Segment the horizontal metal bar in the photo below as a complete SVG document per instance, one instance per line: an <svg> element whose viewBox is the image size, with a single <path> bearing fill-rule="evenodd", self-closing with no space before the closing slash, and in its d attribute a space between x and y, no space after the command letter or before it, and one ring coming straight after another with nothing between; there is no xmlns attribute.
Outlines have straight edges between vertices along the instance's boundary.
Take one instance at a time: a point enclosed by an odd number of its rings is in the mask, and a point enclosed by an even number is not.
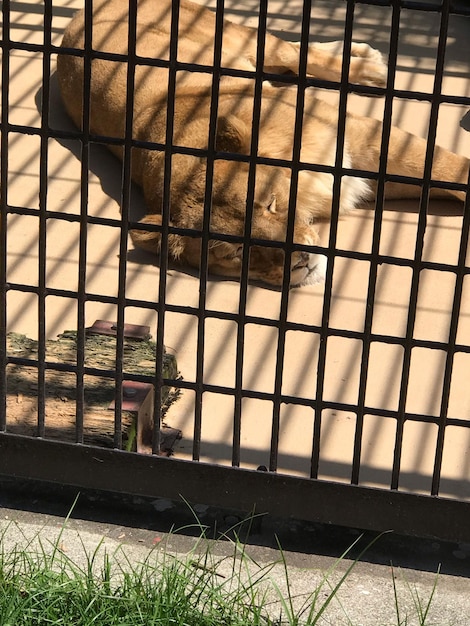
<svg viewBox="0 0 470 626"><path fill-rule="evenodd" d="M296 243L289 245L285 242L281 241L250 238L248 244L253 245L276 248L288 247L294 251L305 251L319 254L332 255L347 258L355 258L359 260L376 261L380 264L387 263L394 265L404 265L413 266L413 259L387 255L374 255L370 253L351 250L343 250L339 248L332 249L318 245L314 246ZM80 214L57 212L59 211L45 211L46 219L56 219L71 223L80 223L81 218ZM87 223L91 224L122 228L122 220L118 219L87 216ZM210 232L209 237L215 240L233 243L245 243L245 238L241 236L215 232ZM7 210L8 214L25 215L39 218L39 209L9 205ZM193 229L168 226L168 233L196 238L202 237L202 231ZM456 265L422 260L421 265L423 269L434 269L446 271L455 271ZM162 228L158 225L129 221L129 229L146 230L153 232L161 232ZM436 182L433 187L446 189L465 190L465 185L440 182ZM406 182L401 179L393 182ZM470 266L467 271L470 273Z"/></svg>
<svg viewBox="0 0 470 626"><path fill-rule="evenodd" d="M379 334L370 334L370 342L386 343L393 345L403 345L408 344L414 347L426 348L434 350L446 351L449 344L442 342L415 338L407 339L403 337ZM326 332L328 337L340 337L362 341L364 334L360 331L329 327ZM237 314L228 312L207 309L203 311L205 319L217 319L237 322ZM320 326L284 321L286 330L314 333L320 333ZM131 299L126 299L125 306L159 311L159 303ZM179 305L173 305L167 304L166 311L197 316L201 313L198 308ZM263 318L252 316L246 316L245 322L275 328L279 326L279 321L275 319ZM103 296L96 294L86 294L86 301L116 304L117 297ZM8 284L6 289L26 293L38 293L38 288L30 285ZM48 289L47 295L75 299L77 296L77 292L55 289ZM462 344L456 344L454 352L470 353L470 345ZM17 357L10 357L10 362L16 362ZM470 268L463 273L470 274ZM451 269L447 271L457 271Z"/></svg>
<svg viewBox="0 0 470 626"><path fill-rule="evenodd" d="M409 9L415 11L438 13L442 12L442 3L429 2L417 0L400 0L400 7L404 9ZM470 15L470 8L465 0L457 1L452 2L449 13L452 15ZM355 0L356 4L372 6L388 7L392 4L392 0Z"/></svg>
<svg viewBox="0 0 470 626"><path fill-rule="evenodd" d="M453 541L470 541L470 535L470 503L426 496L341 484L270 473L132 453L9 435L0 433L0 474L16 477L55 482L71 486L152 497L183 498L193 504L199 503L280 516L380 531L391 530L408 535L427 536Z"/></svg>
<svg viewBox="0 0 470 626"><path fill-rule="evenodd" d="M378 171L373 171L307 162L298 160L298 169L344 176L363 178L376 182L379 178ZM255 162L256 164L293 169L293 161L284 159L267 157L260 155L250 155L239 153L215 152L214 158L222 160L249 163ZM166 144L137 140L133 138L128 140L132 147L164 152L168 148L172 154L180 154L198 157L208 157L209 149L182 146L176 145L166 146ZM82 140L84 134L79 131L59 131L48 129L47 134L43 129L15 124L7 124L5 131L28 135L42 136L46 134L48 138ZM416 186L423 186L423 178L396 174L385 173L383 178L385 182L400 183ZM89 142L99 145L111 145L123 147L126 142L124 138L90 134L88 138ZM467 191L468 186L462 183L445 181L430 178L427 182L431 188L452 190ZM466 97L464 102L459 104L470 105L470 97ZM15 207L20 210L23 207Z"/></svg>
<svg viewBox="0 0 470 626"><path fill-rule="evenodd" d="M243 398L248 398L272 402L274 398L274 393L265 392L242 388L241 389L186 380L162 378L162 385L193 391L198 389L202 392L228 396L234 396L238 394ZM333 410L357 414L358 410L357 405L337 401L319 400L313 398L292 396L280 393L278 400L281 404L310 407L322 410ZM405 412L402 416L403 420L428 423L439 424L440 418L436 415ZM364 406L361 411L365 414L397 420L398 414L396 410L384 409L377 407ZM79 366L68 363L46 362L41 362L46 370L76 373ZM86 375L114 379L116 371L89 367L84 367L82 372ZM40 364L38 360L16 357L7 357L7 363L19 366L38 368ZM155 377L141 374L134 374L126 372L124 378L130 381L149 383L155 383ZM470 421L456 418L447 418L446 424L450 426L457 426L465 429L470 427Z"/></svg>

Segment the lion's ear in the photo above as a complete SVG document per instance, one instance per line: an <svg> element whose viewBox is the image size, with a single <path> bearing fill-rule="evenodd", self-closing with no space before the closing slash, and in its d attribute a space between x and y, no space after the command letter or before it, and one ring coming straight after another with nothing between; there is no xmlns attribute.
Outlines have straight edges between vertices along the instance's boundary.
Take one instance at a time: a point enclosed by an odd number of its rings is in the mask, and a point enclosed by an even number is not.
<svg viewBox="0 0 470 626"><path fill-rule="evenodd" d="M216 150L218 151L249 154L250 142L251 136L248 128L242 120L232 115L220 116L217 121Z"/></svg>

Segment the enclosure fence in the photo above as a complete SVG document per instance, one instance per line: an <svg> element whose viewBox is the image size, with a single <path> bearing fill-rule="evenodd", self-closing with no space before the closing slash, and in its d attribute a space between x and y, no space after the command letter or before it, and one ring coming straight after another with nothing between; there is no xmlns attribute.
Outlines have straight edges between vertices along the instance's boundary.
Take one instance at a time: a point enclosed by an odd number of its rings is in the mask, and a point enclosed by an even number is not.
<svg viewBox="0 0 470 626"><path fill-rule="evenodd" d="M3 2L2 11L0 239L0 474L94 489L176 499L376 530L388 530L469 541L470 485L470 324L469 195L463 207L430 201L431 188L466 191L469 184L433 179L432 167L436 144L445 140L449 149L464 154L470 101L470 6L453 1L287 2L215 2L214 63L210 66L178 60L179 2L171 3L171 33L168 58L142 58L138 44L139 2L129 0L128 55L92 48L93 1ZM135 256L128 231L143 229L136 206L144 203L131 180L132 160L140 147L164 154L162 224L144 228L162 235L159 260ZM90 87L92 60L127 63L125 136L100 136L90 130ZM215 149L220 78L229 76L252 81L254 98L250 154L225 154ZM208 149L173 145L176 79L180 71L212 75ZM268 241L251 236L257 166L287 167L292 175L285 241ZM268 81L296 89L292 160L258 156L263 85ZM214 164L224 159L248 164L244 233L237 235L210 230ZM167 68L168 88L165 142L151 143L133 137L135 68ZM333 176L332 216L317 246L298 243L294 235L299 172L326 172ZM204 220L197 231L170 224L170 183L177 154L205 157ZM338 139L333 166L303 162L301 153L306 94L315 89L336 102ZM375 172L344 167L346 114L351 104L383 120L380 159ZM388 172L391 128L409 103L413 108L407 126L424 128L427 144L422 179ZM74 127L63 112L54 73L58 53L84 59L82 131ZM350 48L360 32L389 59L385 88L349 83ZM258 45L255 71L222 66L224 18L254 26ZM307 75L307 51L310 40L331 38L345 40L340 83ZM265 37L274 22L275 34L300 41L298 75L264 72ZM255 245L284 251L284 277L278 290L249 282L250 248ZM377 181L375 201L355 217L339 217L341 185L345 175ZM323 254L327 258L325 285L290 288L291 259L296 252ZM218 280L208 272L210 241L242 245L240 280ZM186 271L169 259L169 238L175 234L201 240L200 271ZM59 48L63 30L79 8L85 8L85 49ZM421 197L411 206L385 201L385 185L390 182L421 186ZM122 147L122 164L106 154L104 146ZM298 30L283 33L283 19ZM423 83L413 83L415 73L425 77Z"/></svg>

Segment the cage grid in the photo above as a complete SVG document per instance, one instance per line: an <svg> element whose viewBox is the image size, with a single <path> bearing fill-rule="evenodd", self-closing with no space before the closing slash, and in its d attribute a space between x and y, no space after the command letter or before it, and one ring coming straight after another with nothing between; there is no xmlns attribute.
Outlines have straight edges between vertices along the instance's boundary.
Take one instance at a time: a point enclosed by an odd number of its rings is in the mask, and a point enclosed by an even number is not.
<svg viewBox="0 0 470 626"><path fill-rule="evenodd" d="M447 53L453 19L468 28L470 9L464 2L371 1L341 3L339 21L329 3L304 0L294 4L263 0L259 3L215 1L214 64L180 62L178 55L178 2L171 2L172 27L168 59L148 59L138 55L137 32L139 2L129 0L128 54L93 49L93 0L85 0L85 42L82 50L60 48L61 32L81 2L18 3L6 0L2 7L1 212L0 473L139 494L178 497L180 493L205 502L267 511L379 530L391 526L404 532L468 539L463 522L468 511L469 484L466 466L469 400L459 403L460 411L450 411L456 392L469 396L464 381L470 342L461 327L468 300L470 200L453 223L457 245L452 262L428 253L431 187L467 191L468 185L432 179L432 162L440 131L442 106L469 107L468 68L455 73L464 85L462 94L447 92ZM134 206L140 200L130 178L134 149L163 150L165 166L161 226L144 226L161 234L161 252L151 288L142 287L130 261L129 229L140 229ZM216 147L219 82L225 76L254 80L253 123L249 156L218 153ZM292 172L286 241L266 241L251 237L256 171L258 165L284 166ZM212 75L207 150L173 145L176 81L179 70ZM95 135L91 130L91 59L127 64L125 132L123 138ZM397 102L421 103L429 109L426 153L422 179L387 172L390 138ZM257 157L264 82L269 81L297 88L292 160ZM248 163L247 212L242 236L211 232L210 211L215 164L220 158ZM294 231L298 177L302 170L326 172L333 176L332 218L320 245L308 246L295 242ZM168 68L167 118L164 144L143 142L132 137L136 67ZM170 184L175 153L206 158L203 225L198 232L170 225ZM338 138L334 166L301 161L305 93L314 88L335 99L338 109ZM386 22L373 18L387 35L381 45L389 60L385 88L348 83L351 46L356 37L358 11L375 9ZM399 79L404 12L437 19L435 65L427 71L432 87L405 88ZM343 166L346 115L352 98L359 98L364 109L375 106L384 123L377 171L365 171ZM368 246L346 247L339 213L341 184L345 175L378 181ZM385 182L420 184L423 193L413 212L417 214L412 253L407 256L384 247L384 231L389 203L385 199ZM123 381L150 382L154 389L152 456L124 452ZM54 67L58 53L84 58L82 125L80 132L58 117ZM115 390L111 451L85 442L88 379L95 377L111 381ZM265 34L273 20L295 17L299 47L299 76L264 72ZM47 402L51 373L71 373L75 379L74 443L49 440ZM8 373L13 366L36 371L37 437L21 437L12 428ZM324 30L340 31L344 50L340 83L307 76L307 48L316 19ZM431 338L417 335L425 271L453 278L446 330ZM401 333L376 325L383 268L402 269L409 278L409 294ZM256 27L257 57L254 72L222 66L224 18L243 22L247 16ZM57 203L51 192L52 141L64 145L78 157L78 201L75 211ZM155 344L155 362L151 375L125 371L125 326L133 317L151 321ZM115 315L116 345L113 366L87 365L86 346L92 306ZM96 147L114 144L123 148L122 166L110 161L120 215L95 209L94 172ZM163 389L171 386L187 397L182 447L177 446L171 460L157 456L161 446ZM176 281L185 280L169 259L168 237L175 234L201 238L201 269L179 301L173 296ZM273 292L249 282L249 248L255 244L284 250L284 277L281 289ZM66 324L73 318L77 353L74 363L53 361L47 357L52 302L68 302L74 314L57 313ZM324 288L308 287L306 297L288 288L291 258L296 251L321 253L328 259ZM179 377L165 377L162 364L176 318L193 327L192 366ZM244 245L239 282L215 281L208 271L209 240ZM51 281L51 225L76 232L74 280ZM365 264L363 307L356 323L335 314L338 299L354 304L336 285L354 263ZM38 110L32 124L15 99L17 58L41 60L40 88L29 93ZM95 246L105 246L95 232L114 238L116 261L106 276L114 276L116 291L90 289ZM16 225L29 218L36 227L32 244L37 252L37 279L15 270L22 254L11 254ZM371 399L374 369L388 349L399 356L392 389L396 405ZM16 191L18 142L37 141L38 168L32 175L31 200L20 202L26 184ZM230 374L217 374L219 356L210 326L233 329L219 351L231 345ZM37 336L35 355L17 356L6 347L11 330ZM442 361L433 371L435 389L420 387L415 356L420 349L430 363L436 354ZM334 359L348 344L354 389L340 383L331 392L331 370L337 361L347 372L348 360ZM455 429L462 467L446 476L443 496L442 473L451 429ZM288 377L291 353L300 354L310 340L316 344L305 381L297 369ZM16 311L35 301L34 324L23 324L10 313L12 297L24 296ZM365 467L364 458L379 454L377 423L388 437L383 449L388 461ZM267 364L262 352L270 353L268 384L247 380L247 370L257 373ZM427 411L419 397L428 393L438 397ZM178 400L165 417L178 426ZM409 429L417 431L414 445L424 449L411 450L406 438ZM341 463L335 453L344 439L349 447ZM217 398L226 399L219 423L215 417ZM256 337L274 338L274 343L256 348ZM285 453L294 440L304 454ZM208 452L219 437L224 452ZM293 313L292 301L301 303L302 314ZM429 468L424 480L420 478L421 461ZM389 372L384 371L380 383L387 389ZM430 426L434 440L424 446ZM409 400L417 384L418 400ZM315 315L304 313L314 302Z"/></svg>

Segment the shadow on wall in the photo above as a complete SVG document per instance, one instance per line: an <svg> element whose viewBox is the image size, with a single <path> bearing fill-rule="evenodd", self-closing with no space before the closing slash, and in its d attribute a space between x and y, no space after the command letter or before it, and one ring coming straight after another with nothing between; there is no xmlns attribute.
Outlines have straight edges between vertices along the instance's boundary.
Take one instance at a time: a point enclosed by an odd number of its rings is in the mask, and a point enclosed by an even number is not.
<svg viewBox="0 0 470 626"><path fill-rule="evenodd" d="M465 130L470 132L470 111L469 111L462 117L461 121L460 126Z"/></svg>
<svg viewBox="0 0 470 626"><path fill-rule="evenodd" d="M89 171L98 179L104 194L116 202L118 210L122 202L122 163L105 146L91 143L89 150ZM65 110L60 96L56 73L51 76L50 89L50 101L49 122L51 129L63 132L77 133L77 128L70 119ZM147 211L141 189L133 182L131 188L131 197L129 219L136 222L143 218ZM158 260L154 254L135 248L131 246L127 254L127 259L130 263L158 265ZM81 141L77 139L70 139L56 138L57 142L66 149L79 161L81 160ZM176 268L180 271L191 276L197 276L199 272L170 262L170 269ZM39 113L41 113L42 87L36 93L35 100ZM115 219L119 221L119 214L117 210ZM214 280L223 280L216 276Z"/></svg>
<svg viewBox="0 0 470 626"><path fill-rule="evenodd" d="M119 204L122 196L122 166L119 160L104 146L91 143L90 150L90 171L98 177L104 193L112 198ZM67 114L61 100L56 73L51 76L50 91L50 101L49 122L51 129L60 131L78 133L77 129ZM146 212L142 195L138 186L132 185L132 219L138 221ZM58 142L73 154L76 159L80 161L81 157L81 140L56 138ZM42 88L37 93L35 97L36 106L41 114ZM116 215L116 220L120 216Z"/></svg>
<svg viewBox="0 0 470 626"><path fill-rule="evenodd" d="M440 22L440 16L438 12L401 9L399 54L410 59L435 59ZM358 5L354 8L354 23L353 40L367 42L387 55L389 49L390 31L392 11L389 6ZM346 8L325 0L317 0L312 8L310 27L310 41L326 42L334 39L343 40ZM303 4L302 0L286 0L275 4L276 12L268 12L268 30L277 36L289 40L300 40L300 28ZM461 65L462 72L468 73L470 17L450 15L446 51L447 61ZM225 15L228 19L256 28L258 3L249 1L241 3L235 0L225 1ZM213 7L212 0L200 3ZM440 5L436 1L436 8Z"/></svg>

